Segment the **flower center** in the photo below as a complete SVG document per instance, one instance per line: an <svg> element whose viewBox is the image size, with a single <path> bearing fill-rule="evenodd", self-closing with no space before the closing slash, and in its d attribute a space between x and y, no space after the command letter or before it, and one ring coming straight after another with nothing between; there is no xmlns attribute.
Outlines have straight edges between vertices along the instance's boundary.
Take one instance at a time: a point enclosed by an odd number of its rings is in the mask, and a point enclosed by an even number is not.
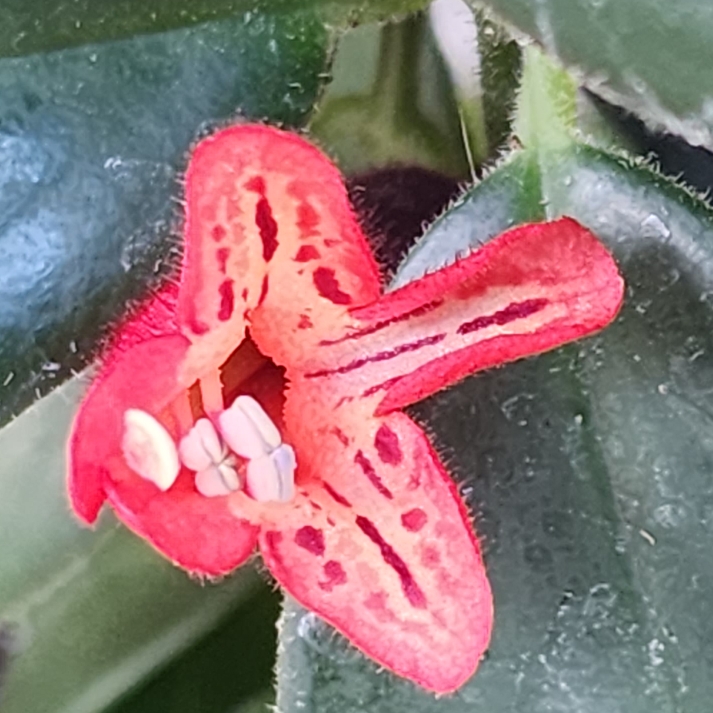
<svg viewBox="0 0 713 713"><path fill-rule="evenodd" d="M154 416L137 408L125 411L122 449L125 461L133 471L165 492L173 486L183 466L194 473L195 488L205 497L221 497L243 489L249 497L261 502L286 502L294 497L294 476L296 461L293 448L282 442L280 431L256 399L248 395L237 396L228 409L223 409L220 389L216 391L214 378L206 390L201 382L201 396L209 417L198 418L177 445L168 431Z"/></svg>

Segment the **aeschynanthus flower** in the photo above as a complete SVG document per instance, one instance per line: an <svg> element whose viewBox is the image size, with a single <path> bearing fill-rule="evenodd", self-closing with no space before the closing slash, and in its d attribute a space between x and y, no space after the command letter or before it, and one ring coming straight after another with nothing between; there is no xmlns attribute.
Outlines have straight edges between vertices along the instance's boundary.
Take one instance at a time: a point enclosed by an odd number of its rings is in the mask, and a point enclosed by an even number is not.
<svg viewBox="0 0 713 713"><path fill-rule="evenodd" d="M91 524L106 498L122 520L172 561L194 573L212 576L228 573L248 557L258 541L264 561L280 584L303 605L318 613L380 664L436 692L454 691L472 674L489 641L493 606L477 540L455 486L420 427L398 410L477 370L546 350L604 327L617 313L623 286L612 258L591 233L569 219L512 229L463 260L382 296L376 265L350 208L339 172L318 150L296 136L259 125L225 129L197 145L186 176L185 252L177 287L168 287L119 328L103 364L76 417L69 447L69 489L75 513Z"/></svg>

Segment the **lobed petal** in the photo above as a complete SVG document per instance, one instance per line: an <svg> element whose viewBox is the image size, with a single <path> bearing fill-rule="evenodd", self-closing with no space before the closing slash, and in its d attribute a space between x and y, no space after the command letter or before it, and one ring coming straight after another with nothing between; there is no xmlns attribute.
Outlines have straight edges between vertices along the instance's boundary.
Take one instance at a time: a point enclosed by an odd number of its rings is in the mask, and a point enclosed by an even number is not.
<svg viewBox="0 0 713 713"><path fill-rule="evenodd" d="M614 318L622 300L623 284L611 256L590 232L570 219L513 229L464 259L380 298L377 268L349 204L339 171L315 148L294 135L263 126L242 125L220 131L195 147L186 178L186 241L178 287L167 287L116 332L108 358L77 414L69 444L69 492L76 513L91 524L107 498L127 525L184 569L206 575L226 574L250 555L259 532L264 559L277 579L296 599L325 618L367 654L391 670L439 693L455 690L473 673L489 641L493 603L478 544L456 489L420 428L397 410L475 371L547 349L598 330ZM285 369L290 386L284 414L284 448L297 452L296 493L294 501L262 503L239 491L224 497L205 497L196 490L195 473L182 468L174 485L164 492L129 469L121 452L123 413L137 408L154 416L178 443L188 429L172 416L171 403L197 379L215 372L233 354L222 376L226 404L240 393L252 393L281 426L282 371L236 351L249 327L257 347ZM254 463L250 474L267 481L269 500L283 500L291 463ZM220 492L221 472L203 471L209 493ZM260 427L248 446L261 445L266 429Z"/></svg>
<svg viewBox="0 0 713 713"><path fill-rule="evenodd" d="M238 125L219 132L201 142L194 151L186 177L186 243L179 300L179 320L200 361L222 363L242 339L247 321L251 326L251 334L264 354L269 354L276 363L296 365L314 359L316 343L327 334L341 330L350 306L369 303L380 295L378 269L350 205L340 172L318 149L293 134L258 125Z"/></svg>
<svg viewBox="0 0 713 713"><path fill-rule="evenodd" d="M120 519L137 534L145 539L167 558L184 569L197 575L215 577L228 574L248 559L255 547L258 531L256 526L236 517L229 508L227 497L205 497L196 491L193 473L184 469L172 489L165 493L149 491L151 484L136 483L126 479L108 481L106 486L107 496Z"/></svg>
<svg viewBox="0 0 713 713"><path fill-rule="evenodd" d="M188 342L183 336L174 334L152 339L133 346L126 352L115 351L111 354L86 394L73 423L68 446L68 484L70 499L75 512L88 524L95 521L106 496L105 484L112 479L112 467L116 461L124 462L121 447L124 424L124 414L127 409L136 408L156 416L181 390L176 375L188 348Z"/></svg>
<svg viewBox="0 0 713 713"><path fill-rule="evenodd" d="M300 519L283 516L274 527L265 526L259 538L264 560L280 584L303 605L318 613L379 664L436 692L454 691L472 675L489 641L493 614L491 594L476 537L455 487L421 429L402 413L374 419L365 409L333 410L325 403L315 403L315 395L297 385L288 394L286 413L286 436L297 450L299 487L313 507L300 509Z"/></svg>
<svg viewBox="0 0 713 713"><path fill-rule="evenodd" d="M377 393L381 399L376 413L385 413L420 400L474 372L556 347L604 328L616 316L623 298L623 281L610 254L592 233L568 217L553 222L519 226L492 240L471 255L388 294L369 306L352 310L353 325L343 336L322 343L322 349L331 354L331 366L306 373L319 389L319 380L338 378L346 383L339 390L369 397Z"/></svg>
<svg viewBox="0 0 713 713"><path fill-rule="evenodd" d="M180 436L179 427L166 407L183 391L179 375L190 346L187 339L179 334L171 334L134 344L126 351L114 350L90 388L74 421L68 447L68 486L71 503L78 516L88 523L94 522L104 501L108 498L120 518L172 561L193 572L214 576L229 572L246 559L254 548L257 528L231 515L225 498L207 499L196 492L191 472L183 469L171 489L164 492L129 469L122 454L123 415L129 407L145 411L160 421L177 442Z"/></svg>

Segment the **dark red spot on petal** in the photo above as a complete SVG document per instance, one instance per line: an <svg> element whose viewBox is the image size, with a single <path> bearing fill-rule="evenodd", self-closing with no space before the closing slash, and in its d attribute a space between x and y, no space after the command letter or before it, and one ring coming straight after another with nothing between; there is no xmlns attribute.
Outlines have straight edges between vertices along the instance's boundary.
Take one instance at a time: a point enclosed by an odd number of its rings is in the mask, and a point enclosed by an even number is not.
<svg viewBox="0 0 713 713"><path fill-rule="evenodd" d="M192 332L197 335L202 335L207 333L210 329L209 325L201 321L196 318L192 318L189 322L189 326Z"/></svg>
<svg viewBox="0 0 713 713"><path fill-rule="evenodd" d="M313 327L313 323L308 315L302 314L297 325L299 329L308 329Z"/></svg>
<svg viewBox="0 0 713 713"><path fill-rule="evenodd" d="M424 527L427 522L428 518L425 512L420 508L415 508L401 515L401 521L404 528L411 532L418 532Z"/></svg>
<svg viewBox="0 0 713 713"><path fill-rule="evenodd" d="M380 477L369 460L360 449L356 454L354 460L360 467L369 480L379 493L388 499L393 499L393 495L389 489L385 486Z"/></svg>
<svg viewBox="0 0 713 713"><path fill-rule="evenodd" d="M333 427L332 431L337 437L344 446L348 446L350 441L344 432L338 427Z"/></svg>
<svg viewBox="0 0 713 713"><path fill-rule="evenodd" d="M458 334L466 334L495 325L503 325L515 320L526 317L542 309L548 304L548 300L543 298L527 300L519 303L514 303L509 305L505 308L491 315L482 316L460 325L457 331Z"/></svg>
<svg viewBox="0 0 713 713"><path fill-rule="evenodd" d="M401 451L397 434L389 428L386 424L382 424L378 430L375 437L375 447L382 462L391 465L397 465L402 461L403 455Z"/></svg>
<svg viewBox="0 0 713 713"><path fill-rule="evenodd" d="M316 556L323 556L325 549L324 537L322 531L311 526L303 526L296 532L294 540L296 544Z"/></svg>
<svg viewBox="0 0 713 713"><path fill-rule="evenodd" d="M227 279L222 282L219 288L220 298L221 296L220 308L218 314L218 319L221 321L226 321L230 319L233 313L234 307L234 302L233 279Z"/></svg>
<svg viewBox="0 0 713 713"><path fill-rule="evenodd" d="M268 277L269 276L265 275L262 283L260 295L258 301L257 306L260 306L264 301L267 295L268 291Z"/></svg>
<svg viewBox="0 0 713 713"><path fill-rule="evenodd" d="M313 282L320 295L336 304L350 304L352 300L350 296L341 290L338 282L335 276L335 271L331 269L323 267L318 267L313 274Z"/></svg>
<svg viewBox="0 0 713 713"><path fill-rule="evenodd" d="M225 275L227 271L227 261L230 254L229 248L223 247L216 250L216 258L218 262L219 270Z"/></svg>
<svg viewBox="0 0 713 713"><path fill-rule="evenodd" d="M316 230L320 221L318 213L310 203L305 200L298 205L297 212L297 226L300 231L301 238L310 237L316 234Z"/></svg>
<svg viewBox="0 0 713 713"><path fill-rule="evenodd" d="M242 291L242 298L243 300L247 300L248 294L248 289L246 288L245 287Z"/></svg>
<svg viewBox="0 0 713 713"><path fill-rule="evenodd" d="M216 242L220 242L226 237L227 233L226 229L222 225L216 224L211 231L211 236Z"/></svg>
<svg viewBox="0 0 713 713"><path fill-rule="evenodd" d="M307 262L311 260L318 259L320 258L320 254L316 247L310 244L305 244L300 247L294 259L297 262Z"/></svg>
<svg viewBox="0 0 713 713"><path fill-rule="evenodd" d="M260 233L263 246L263 258L267 263L271 260L278 246L277 233L278 235L278 226L273 217L270 205L265 197L261 197L256 206L255 221Z"/></svg>
<svg viewBox="0 0 713 713"><path fill-rule="evenodd" d="M264 179L260 176L254 176L245 183L246 190L257 193L261 194L261 195L265 193L265 184Z"/></svg>
<svg viewBox="0 0 713 713"><path fill-rule="evenodd" d="M386 361L397 357L404 353L413 352L425 347L434 345L445 339L448 334L442 333L419 339L409 343L402 344L392 349L379 352L370 356L356 359L343 366L330 369L326 369L305 374L306 378L314 378L339 374L343 374L360 368L368 364L377 362ZM393 377L390 381L367 390L364 395L370 395L379 389L384 388L384 384L389 384L394 382L403 377Z"/></svg>
<svg viewBox="0 0 713 713"><path fill-rule="evenodd" d="M368 327L350 333L336 339L328 340L323 340L318 344L326 346L337 344L345 341L357 339L374 333L394 324L398 323L422 316L434 310L443 304L444 300L438 299L392 318L377 323Z"/></svg>
<svg viewBox="0 0 713 713"><path fill-rule="evenodd" d="M324 240L325 246L329 247L333 247L337 246L341 244L341 242L339 239L331 238L325 238Z"/></svg>
<svg viewBox="0 0 713 713"><path fill-rule="evenodd" d="M323 486L326 492L338 503L346 507L351 507L351 503L343 496L334 489L327 483L323 481Z"/></svg>
<svg viewBox="0 0 713 713"><path fill-rule="evenodd" d="M386 542L376 527L369 519L362 516L357 516L356 524L368 538L378 546L383 559L388 566L392 567L399 577L404 594L413 607L420 608L425 608L426 604L425 596L411 574L406 564L389 543Z"/></svg>
<svg viewBox="0 0 713 713"><path fill-rule="evenodd" d="M324 573L327 579L323 583L322 581L318 582L320 588L326 591L331 591L335 586L344 585L347 581L347 575L340 563L335 560L328 560L323 567Z"/></svg>

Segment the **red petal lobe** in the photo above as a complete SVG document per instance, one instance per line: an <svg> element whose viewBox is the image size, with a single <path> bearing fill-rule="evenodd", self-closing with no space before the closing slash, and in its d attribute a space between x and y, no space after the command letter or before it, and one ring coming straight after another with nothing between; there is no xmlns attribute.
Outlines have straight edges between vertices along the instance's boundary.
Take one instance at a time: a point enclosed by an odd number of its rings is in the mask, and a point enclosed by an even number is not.
<svg viewBox="0 0 713 713"><path fill-rule="evenodd" d="M265 563L291 595L339 629L358 647L382 665L436 692L454 691L472 675L488 643L492 621L492 601L478 546L456 489L421 430L402 413L374 419L353 402L335 410L320 403L320 397L303 382L293 384L287 398L285 439L296 448L299 485L319 508L302 508L294 524L288 516L281 520L281 539L261 534L261 546ZM395 442L401 457L398 464L392 463ZM386 441L393 449L384 451Z"/></svg>

